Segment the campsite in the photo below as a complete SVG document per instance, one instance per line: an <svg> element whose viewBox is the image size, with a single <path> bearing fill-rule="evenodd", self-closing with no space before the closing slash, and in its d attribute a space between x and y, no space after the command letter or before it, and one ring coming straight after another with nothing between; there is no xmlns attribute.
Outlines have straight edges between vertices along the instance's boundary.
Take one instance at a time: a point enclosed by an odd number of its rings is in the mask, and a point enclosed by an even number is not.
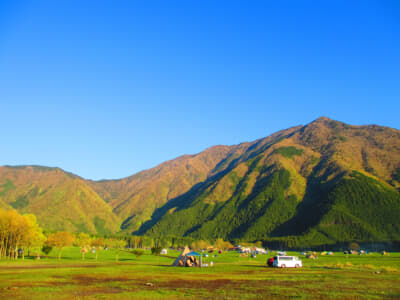
<svg viewBox="0 0 400 300"><path fill-rule="evenodd" d="M286 254L299 256L303 262L304 268L283 269L267 267L266 262L273 252L254 257L241 255L236 252L213 253L207 257L202 256L203 262L209 267L176 267L172 266L183 250L168 249L168 254L156 257L148 250L138 258L129 251L101 250L96 253L88 252L83 261L78 247L69 247L64 250L61 260L57 260L57 252L54 250L39 260L28 257L14 261L0 261L0 294L2 299L82 299L171 298L192 297L198 299L223 299L282 298L303 297L313 299L358 298L369 299L396 298L400 297L400 253L390 253L386 256L379 253L371 253L363 255L352 255L336 252L331 255L318 255L316 259L308 259L297 252L290 252Z"/></svg>

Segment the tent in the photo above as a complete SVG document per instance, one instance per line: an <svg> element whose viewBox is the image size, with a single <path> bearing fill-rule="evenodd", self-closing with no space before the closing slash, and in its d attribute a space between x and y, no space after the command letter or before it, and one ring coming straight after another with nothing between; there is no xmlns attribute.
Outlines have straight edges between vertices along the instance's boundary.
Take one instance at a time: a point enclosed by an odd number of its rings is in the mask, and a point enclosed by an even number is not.
<svg viewBox="0 0 400 300"><path fill-rule="evenodd" d="M193 251L192 252L186 253L184 257L183 265L187 267L201 267L201 254Z"/></svg>
<svg viewBox="0 0 400 300"><path fill-rule="evenodd" d="M198 253L190 250L186 245L183 251L182 251L180 255L175 261L172 265L175 266L201 266L201 254Z"/></svg>
<svg viewBox="0 0 400 300"><path fill-rule="evenodd" d="M176 259L172 265L173 266L184 266L184 263L186 254L191 252L189 248L186 245L185 247L178 258Z"/></svg>
<svg viewBox="0 0 400 300"><path fill-rule="evenodd" d="M196 252L192 251L192 252L186 254L185 257L186 257L185 262L185 266L194 266L201 267L202 261L202 255ZM197 257L199 258L196 258Z"/></svg>

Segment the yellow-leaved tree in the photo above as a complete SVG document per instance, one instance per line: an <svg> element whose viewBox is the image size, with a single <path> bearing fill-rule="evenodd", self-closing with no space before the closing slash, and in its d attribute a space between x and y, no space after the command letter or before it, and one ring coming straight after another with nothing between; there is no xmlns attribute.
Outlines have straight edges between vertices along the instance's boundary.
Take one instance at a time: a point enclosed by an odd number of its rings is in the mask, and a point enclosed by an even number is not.
<svg viewBox="0 0 400 300"><path fill-rule="evenodd" d="M118 239L110 238L105 241L105 243L108 247L113 248L116 254L115 259L117 263L119 258L119 253L126 245L127 244L126 241Z"/></svg>
<svg viewBox="0 0 400 300"><path fill-rule="evenodd" d="M20 249L34 245L40 244L42 240L42 230L36 222L36 218L32 215L20 215L16 210L0 210L0 258L14 259L18 259L18 249ZM24 252L22 250L22 258Z"/></svg>
<svg viewBox="0 0 400 300"><path fill-rule="evenodd" d="M201 250L206 249L210 246L210 243L206 241L202 240L197 240L199 241L196 241L191 244L191 248L197 251Z"/></svg>
<svg viewBox="0 0 400 300"><path fill-rule="evenodd" d="M94 238L96 239L92 239L91 244L95 252L95 258L97 262L98 256L98 250L102 249L105 245L105 242L103 238Z"/></svg>
<svg viewBox="0 0 400 300"><path fill-rule="evenodd" d="M42 231L42 230L37 223L36 218L36 216L32 214L27 214L29 215L24 215L28 223L28 226L25 234L22 239L21 244L22 248L27 248L28 252L28 256L30 256L30 251L32 248L35 249L35 253L38 260L39 259L40 249L46 240L46 238ZM24 255L25 251L23 251L22 254L22 258L24 258Z"/></svg>
<svg viewBox="0 0 400 300"><path fill-rule="evenodd" d="M89 234L83 233L79 233L75 242L75 245L81 247L82 260L86 259L85 258L85 255L88 251L89 246L90 247L92 239L91 238Z"/></svg>
<svg viewBox="0 0 400 300"><path fill-rule="evenodd" d="M223 239L219 238L215 241L214 246L214 247L220 250L226 250L234 246L228 241L224 241Z"/></svg>
<svg viewBox="0 0 400 300"><path fill-rule="evenodd" d="M61 257L61 252L64 247L71 246L73 243L75 239L75 235L69 232L61 231L60 231L53 234L50 234L47 238L46 244L49 246L58 248L58 257L59 261Z"/></svg>

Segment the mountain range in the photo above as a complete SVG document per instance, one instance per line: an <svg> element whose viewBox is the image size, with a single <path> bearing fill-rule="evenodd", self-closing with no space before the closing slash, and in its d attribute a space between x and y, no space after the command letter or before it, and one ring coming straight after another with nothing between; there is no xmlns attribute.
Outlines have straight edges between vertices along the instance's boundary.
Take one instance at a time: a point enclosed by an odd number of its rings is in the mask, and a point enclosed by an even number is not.
<svg viewBox="0 0 400 300"><path fill-rule="evenodd" d="M310 244L340 242L356 240L371 241L400 240L400 130L375 125L355 126L322 117L304 126L296 126L255 141L232 146L215 146L195 155L185 155L163 163L156 167L119 180L90 181L60 169L38 166L0 166L0 208L13 208L23 213L35 213L40 225L49 230L81 231L100 234L121 232L157 236L184 236L206 239L222 238L227 239L275 241L286 239L297 245L300 240Z"/></svg>

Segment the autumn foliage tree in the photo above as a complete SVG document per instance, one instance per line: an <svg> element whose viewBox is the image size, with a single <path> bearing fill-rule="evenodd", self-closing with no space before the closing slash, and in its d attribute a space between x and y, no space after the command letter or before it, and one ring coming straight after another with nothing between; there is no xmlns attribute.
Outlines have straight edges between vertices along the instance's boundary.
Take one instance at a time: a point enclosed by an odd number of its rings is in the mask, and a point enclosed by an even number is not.
<svg viewBox="0 0 400 300"><path fill-rule="evenodd" d="M0 258L17 259L18 255L18 249L20 248L38 246L44 241L42 231L36 222L36 218L32 215L20 215L16 210L0 210Z"/></svg>
<svg viewBox="0 0 400 300"><path fill-rule="evenodd" d="M91 244L91 240L92 240L89 234L83 233L79 233L75 241L75 245L79 247L81 247L82 260L86 259L85 258L85 255L88 251L88 249Z"/></svg>
<svg viewBox="0 0 400 300"><path fill-rule="evenodd" d="M91 240L91 246L94 248L95 252L95 258L97 262L98 256L98 250L104 247L105 246L105 242L103 238L96 238Z"/></svg>
<svg viewBox="0 0 400 300"><path fill-rule="evenodd" d="M109 240L108 238L105 242L107 246L112 248L114 249L116 254L115 258L118 263L119 255L120 250L126 246L127 242L123 240L111 238Z"/></svg>
<svg viewBox="0 0 400 300"><path fill-rule="evenodd" d="M224 241L223 239L219 238L215 241L214 246L215 248L221 250L226 250L234 246L228 241Z"/></svg>
<svg viewBox="0 0 400 300"><path fill-rule="evenodd" d="M39 258L40 250L39 250L42 246L46 240L46 236L43 234L42 230L37 223L36 218L33 214L25 215L27 219L28 224L28 228L25 235L23 237L21 242L21 246L28 249L28 255L30 255L30 249L35 248L36 257Z"/></svg>
<svg viewBox="0 0 400 300"><path fill-rule="evenodd" d="M210 243L206 241L202 240L197 240L199 241L195 241L191 244L191 248L193 248L193 249L198 251L199 250L207 249L210 245Z"/></svg>
<svg viewBox="0 0 400 300"><path fill-rule="evenodd" d="M50 234L47 239L46 244L50 246L58 248L58 259L62 258L61 257L61 252L64 247L71 246L73 243L75 239L75 235L69 232L62 232L60 231L53 234Z"/></svg>

